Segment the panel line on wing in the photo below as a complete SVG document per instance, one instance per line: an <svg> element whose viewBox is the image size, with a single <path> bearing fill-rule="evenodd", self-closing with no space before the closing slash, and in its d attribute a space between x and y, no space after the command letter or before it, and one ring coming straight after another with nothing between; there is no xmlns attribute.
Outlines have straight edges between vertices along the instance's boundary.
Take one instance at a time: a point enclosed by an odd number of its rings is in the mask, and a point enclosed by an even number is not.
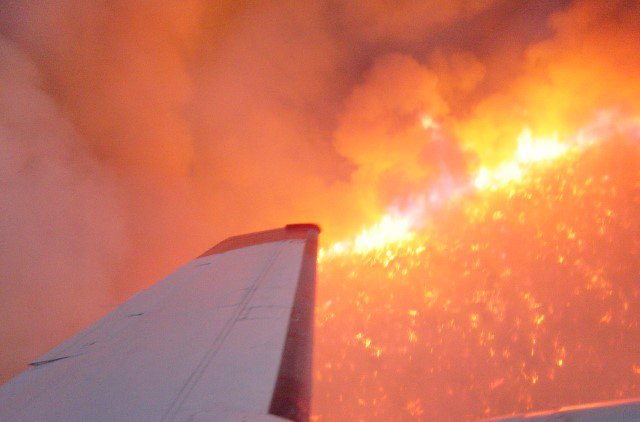
<svg viewBox="0 0 640 422"><path fill-rule="evenodd" d="M197 384L205 371L215 356L222 346L235 324L240 320L258 287L270 270L284 249L282 243L271 255L264 268L259 275L255 278L246 295L243 296L236 310L233 315L225 324L222 330L214 339L203 358L199 362L195 369L187 379L178 394L162 417L161 421L169 421L178 413L181 407L190 393Z"/></svg>

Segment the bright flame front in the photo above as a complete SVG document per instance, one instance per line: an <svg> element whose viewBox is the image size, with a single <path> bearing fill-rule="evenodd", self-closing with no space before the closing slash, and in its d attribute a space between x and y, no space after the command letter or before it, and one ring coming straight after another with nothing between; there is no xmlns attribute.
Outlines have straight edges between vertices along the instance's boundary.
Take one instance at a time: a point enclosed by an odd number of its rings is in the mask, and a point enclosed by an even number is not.
<svg viewBox="0 0 640 422"><path fill-rule="evenodd" d="M539 163L550 162L564 155L571 150L569 145L559 142L557 133L550 137L534 137L531 129L525 128L520 135L518 139L516 153L514 158L508 161L502 163L495 168L491 169L484 167L480 168L474 180L474 184L477 189L496 189L511 183L520 182L531 166Z"/></svg>
<svg viewBox="0 0 640 422"><path fill-rule="evenodd" d="M494 190L510 185L522 183L524 178L536 165L545 164L551 164L572 151L578 151L578 146L574 146L560 142L557 133L550 137L535 137L529 128L524 128L517 140L517 148L513 158L503 162L494 168L481 167L473 179L473 187L475 191ZM345 240L334 243L329 248L320 250L319 256L321 261L332 256L347 254L356 254L363 255L373 251L378 251L407 244L416 238L416 224L423 223L426 217L424 208L416 214L415 207L409 212L400 212L396 209L386 214L376 223L364 229L351 240ZM451 197L442 199L442 193L434 191L429 196L433 198L438 198L437 203L444 207L448 201L461 199L457 194L462 191L470 192L462 187L450 191ZM437 126L429 117L422 117L422 124L428 128Z"/></svg>

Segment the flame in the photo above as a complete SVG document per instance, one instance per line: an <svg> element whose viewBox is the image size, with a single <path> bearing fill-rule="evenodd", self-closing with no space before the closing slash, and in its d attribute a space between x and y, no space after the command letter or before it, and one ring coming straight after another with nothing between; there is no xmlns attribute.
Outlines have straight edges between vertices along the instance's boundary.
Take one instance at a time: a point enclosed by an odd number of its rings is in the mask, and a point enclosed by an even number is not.
<svg viewBox="0 0 640 422"><path fill-rule="evenodd" d="M516 183L521 182L524 176L532 165L543 162L550 162L563 156L571 150L571 146L560 142L558 138L558 134L554 133L551 137L534 137L530 128L524 128L518 138L518 146L514 158L499 164L495 169L489 169L485 167L480 168L474 180L474 187L479 190L500 188L510 183Z"/></svg>
<svg viewBox="0 0 640 422"><path fill-rule="evenodd" d="M549 137L535 136L530 128L524 127L517 139L517 146L513 158L503 162L493 169L482 166L473 179L473 188L478 191L498 189L510 184L521 183L533 166L542 163L552 163L578 147L571 144L561 142L557 133ZM403 245L410 248L409 243L416 238L416 222L424 218L424 206L419 206L400 212L396 210L391 211L382 216L378 222L364 229L351 240L344 240L334 243L328 249L321 248L318 256L319 262L334 256L349 254L365 255L373 251L389 250ZM428 195L431 204L443 205L449 200L456 198L461 189L450 189L448 197L443 198L443 192L433 191ZM439 127L430 116L421 116L421 123L425 130ZM590 145L582 141L581 146ZM421 247L415 245L414 250Z"/></svg>
<svg viewBox="0 0 640 422"><path fill-rule="evenodd" d="M411 229L411 223L408 218L401 216L397 216L385 215L380 222L369 228L365 229L355 238L354 245L354 252L360 254L365 254L376 249L382 249L391 244L396 244L408 241L415 237L415 233Z"/></svg>
<svg viewBox="0 0 640 422"><path fill-rule="evenodd" d="M379 222L367 228L365 228L352 240L336 242L327 249L321 247L318 254L318 260L322 261L328 258L348 254L365 255L375 251L380 251L388 249L392 245L400 246L409 242L415 238L416 233L413 229L413 224L410 217L395 213L391 213L383 216Z"/></svg>

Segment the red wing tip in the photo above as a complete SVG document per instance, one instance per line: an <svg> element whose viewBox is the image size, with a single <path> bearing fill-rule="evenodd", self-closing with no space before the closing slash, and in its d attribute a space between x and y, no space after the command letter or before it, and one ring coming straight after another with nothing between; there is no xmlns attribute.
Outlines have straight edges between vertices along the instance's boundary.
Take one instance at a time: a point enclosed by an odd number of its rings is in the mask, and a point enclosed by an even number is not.
<svg viewBox="0 0 640 422"><path fill-rule="evenodd" d="M321 231L321 230L320 226L314 223L297 223L293 224L287 224L284 229L291 230L298 230L302 229L309 230L315 230L319 232Z"/></svg>
<svg viewBox="0 0 640 422"><path fill-rule="evenodd" d="M283 227L277 229L269 230L241 235L228 238L219 243L198 257L199 258L249 246L257 245L263 243L271 242L289 239L306 239L308 235L317 235L320 231L320 227L312 223L299 223L297 224L289 224Z"/></svg>

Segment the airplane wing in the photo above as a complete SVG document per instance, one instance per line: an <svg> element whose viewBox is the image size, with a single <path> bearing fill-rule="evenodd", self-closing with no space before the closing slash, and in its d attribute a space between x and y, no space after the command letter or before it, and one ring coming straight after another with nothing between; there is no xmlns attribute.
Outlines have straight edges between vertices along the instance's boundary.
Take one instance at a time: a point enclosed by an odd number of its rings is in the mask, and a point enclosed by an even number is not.
<svg viewBox="0 0 640 422"><path fill-rule="evenodd" d="M298 224L279 229L229 238L151 287L135 295L114 311L41 357L26 370L0 388L0 421L246 421L307 420L310 407L312 335L318 227L311 224Z"/></svg>
<svg viewBox="0 0 640 422"><path fill-rule="evenodd" d="M501 417L489 419L489 421L496 422L545 422L560 421L583 422L623 422L640 421L640 399L632 399L630 400L624 400L563 407L558 409L527 414Z"/></svg>

